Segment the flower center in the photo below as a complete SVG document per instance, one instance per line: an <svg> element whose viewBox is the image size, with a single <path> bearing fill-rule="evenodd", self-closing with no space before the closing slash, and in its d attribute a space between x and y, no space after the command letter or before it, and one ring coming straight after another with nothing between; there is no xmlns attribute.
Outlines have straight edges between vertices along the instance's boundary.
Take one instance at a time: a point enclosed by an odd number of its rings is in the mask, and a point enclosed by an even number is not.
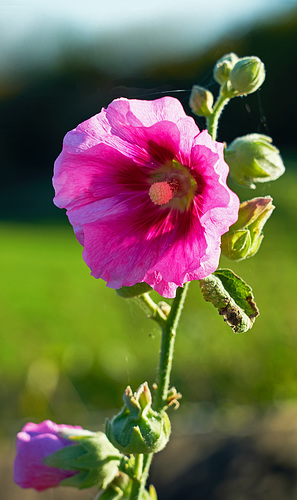
<svg viewBox="0 0 297 500"><path fill-rule="evenodd" d="M169 204L171 209L177 209L180 211L184 211L189 208L194 197L197 188L197 184L190 171L186 166L182 165L177 160L168 161L168 162L152 173L151 184L148 193L152 202L156 205L160 206Z"/></svg>
<svg viewBox="0 0 297 500"><path fill-rule="evenodd" d="M150 186L149 193L148 193L152 202L157 205L161 205L166 204L173 198L174 194L174 188L168 182L164 181L160 182L156 182Z"/></svg>

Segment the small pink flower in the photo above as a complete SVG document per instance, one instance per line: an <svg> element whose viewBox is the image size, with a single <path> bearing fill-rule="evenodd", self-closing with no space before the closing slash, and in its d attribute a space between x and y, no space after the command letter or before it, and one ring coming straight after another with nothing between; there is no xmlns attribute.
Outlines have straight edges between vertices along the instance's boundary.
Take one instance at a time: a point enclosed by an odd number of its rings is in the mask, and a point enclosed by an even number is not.
<svg viewBox="0 0 297 500"><path fill-rule="evenodd" d="M61 481L76 474L78 471L71 471L47 466L41 461L46 457L51 454L66 446L73 445L70 441L60 436L58 432L68 431L74 429L81 429L80 426L59 425L47 420L39 424L29 423L25 425L21 432L17 433L17 453L14 466L14 480L17 485L23 488L33 488L39 491L58 486Z"/></svg>
<svg viewBox="0 0 297 500"><path fill-rule="evenodd" d="M217 268L220 254L220 238L237 219L239 203L238 198L226 185L228 169L223 156L223 144L213 141L206 130L200 132L193 119L186 115L179 101L169 96L153 101L117 99L95 116L84 122L66 135L62 152L56 161L53 181L56 193L54 201L58 207L65 208L78 240L84 246L83 257L94 277L104 279L108 286L116 289L144 281L165 297L174 297L178 286L182 286L185 282L206 277Z"/></svg>

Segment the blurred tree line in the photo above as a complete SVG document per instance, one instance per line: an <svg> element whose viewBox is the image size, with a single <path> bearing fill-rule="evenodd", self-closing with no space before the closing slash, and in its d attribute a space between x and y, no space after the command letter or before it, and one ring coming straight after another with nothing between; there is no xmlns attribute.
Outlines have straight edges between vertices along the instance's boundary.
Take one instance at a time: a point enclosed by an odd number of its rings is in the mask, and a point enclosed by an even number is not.
<svg viewBox="0 0 297 500"><path fill-rule="evenodd" d="M225 53L234 52L241 56L258 55L265 64L268 77L261 90L246 98L232 99L222 118L221 127L224 131L224 140L230 141L240 135L253 132L265 133L272 136L275 144L283 150L296 149L296 136L295 117L297 109L297 60L295 54L297 43L297 9L276 22L252 29L242 37L238 34L226 37L201 56L148 68L128 77L118 77L98 68L89 56L87 50L64 52L54 69L32 74L11 86L9 90L0 87L0 142L2 165L1 179L2 193L0 200L0 218L5 219L48 219L65 217L52 204L52 190L50 182L54 160L61 150L63 137L67 131L107 106L112 99L119 97L154 99L167 94L175 96L181 100L187 113L191 114L188 104L189 93L193 84L206 85L215 95L219 89L211 74L215 61ZM198 127L205 128L204 119L197 119ZM178 88L184 92L175 93Z"/></svg>

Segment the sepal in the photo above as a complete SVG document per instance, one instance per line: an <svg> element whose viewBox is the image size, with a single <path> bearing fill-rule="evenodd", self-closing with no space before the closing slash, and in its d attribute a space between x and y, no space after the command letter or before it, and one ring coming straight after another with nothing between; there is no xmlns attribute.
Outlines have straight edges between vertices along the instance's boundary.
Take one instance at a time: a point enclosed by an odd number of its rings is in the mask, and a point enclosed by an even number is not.
<svg viewBox="0 0 297 500"><path fill-rule="evenodd" d="M118 472L119 465L122 455L112 445L106 437L104 433L100 432L94 433L87 431L88 432L72 433L62 432L60 436L73 442L72 446L65 447L48 456L43 460L46 465L72 471L79 471L77 474L60 482L60 486L71 486L81 489L96 486L99 488L105 488L114 478Z"/></svg>

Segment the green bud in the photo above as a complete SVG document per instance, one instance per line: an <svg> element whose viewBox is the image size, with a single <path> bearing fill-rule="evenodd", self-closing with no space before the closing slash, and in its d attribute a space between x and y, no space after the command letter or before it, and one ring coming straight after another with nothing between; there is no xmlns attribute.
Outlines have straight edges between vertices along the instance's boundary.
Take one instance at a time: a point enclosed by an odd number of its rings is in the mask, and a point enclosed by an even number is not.
<svg viewBox="0 0 297 500"><path fill-rule="evenodd" d="M77 474L60 482L60 486L69 486L81 489L96 486L103 489L113 480L118 473L119 466L122 456L106 437L104 433L100 432L95 433L82 430L68 432L65 431L61 432L61 436L73 442L73 445L65 447L48 456L43 460L45 464L51 467L57 467L64 470L79 471Z"/></svg>
<svg viewBox="0 0 297 500"><path fill-rule="evenodd" d="M123 298L132 298L143 294L147 292L152 290L151 286L144 282L140 282L142 283L136 283L135 285L131 286L124 286L119 289L116 290L116 293Z"/></svg>
<svg viewBox="0 0 297 500"><path fill-rule="evenodd" d="M112 444L122 452L126 454L142 454L155 453L162 450L166 445L168 441L171 429L169 418L165 412L161 413L155 412L151 407L151 394L146 382L138 388L137 392L133 394L131 388L127 387L123 396L124 406L120 413L111 420L107 419L106 424L106 435Z"/></svg>
<svg viewBox="0 0 297 500"><path fill-rule="evenodd" d="M239 60L238 56L234 53L230 53L221 57L216 63L214 67L213 74L215 80L221 85L223 85L229 78L230 73L234 66L237 62Z"/></svg>
<svg viewBox="0 0 297 500"><path fill-rule="evenodd" d="M272 139L268 136L254 133L235 139L225 150L225 159L230 168L230 175L234 181L241 185L254 189L256 187L255 183L269 182L278 178L286 171L278 149L272 145Z"/></svg>
<svg viewBox="0 0 297 500"><path fill-rule="evenodd" d="M205 88L195 85L193 85L191 93L189 103L192 112L198 116L202 116L207 117L212 114L213 110L212 106L214 101L213 94Z"/></svg>
<svg viewBox="0 0 297 500"><path fill-rule="evenodd" d="M262 233L263 227L275 208L272 203L272 198L269 196L265 197L258 197L240 204L238 221L230 227L229 231L222 236L221 243L221 249L223 254L232 260L242 260L254 256L258 251L264 236Z"/></svg>
<svg viewBox="0 0 297 500"><path fill-rule="evenodd" d="M259 89L263 83L265 79L265 68L263 63L258 57L253 56L247 57L240 58L238 62L234 66L230 73L230 78L231 84L236 93L234 95L244 95L252 93Z"/></svg>

